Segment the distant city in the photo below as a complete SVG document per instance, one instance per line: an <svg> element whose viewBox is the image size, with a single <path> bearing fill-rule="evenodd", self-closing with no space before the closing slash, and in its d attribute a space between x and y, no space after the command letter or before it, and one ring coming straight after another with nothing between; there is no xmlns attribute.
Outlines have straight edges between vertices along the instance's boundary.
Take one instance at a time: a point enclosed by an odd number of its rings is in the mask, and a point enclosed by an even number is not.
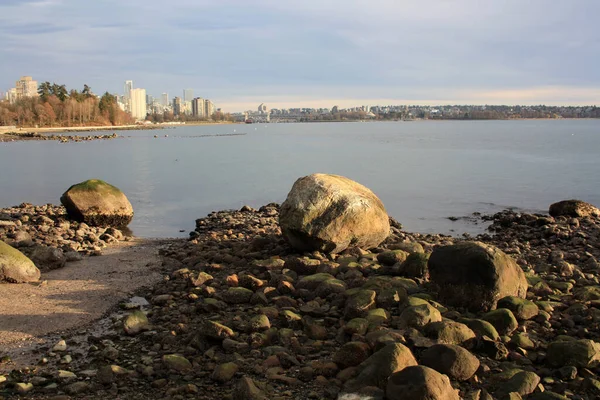
<svg viewBox="0 0 600 400"><path fill-rule="evenodd" d="M182 89L182 96L176 96L171 99L168 93L163 93L158 97L154 97L141 88L135 88L132 79L124 82L123 94L111 94L120 109L131 116L134 121L147 123L160 122L219 121L253 122L262 123L362 120L401 120L408 121L422 119L455 119L459 120L545 118L600 118L600 108L595 106L552 106L538 105L534 106L504 105L443 105L435 106L413 105L364 105L348 108L340 108L334 105L330 108L309 108L269 109L266 104L260 104L256 110L226 114L209 99L194 96L194 89ZM40 97L40 85L30 76L23 76L15 83L15 87L8 90L1 98L12 106L23 99Z"/></svg>

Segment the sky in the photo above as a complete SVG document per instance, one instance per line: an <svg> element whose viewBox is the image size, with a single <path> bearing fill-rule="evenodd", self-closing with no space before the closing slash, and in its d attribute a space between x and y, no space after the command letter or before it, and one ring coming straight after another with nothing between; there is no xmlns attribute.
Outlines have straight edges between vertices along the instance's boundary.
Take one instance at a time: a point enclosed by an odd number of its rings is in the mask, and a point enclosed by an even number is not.
<svg viewBox="0 0 600 400"><path fill-rule="evenodd" d="M81 89L87 83L97 94L105 91L122 94L125 80L157 97L166 91L171 97L183 95L183 89L192 88L196 96L210 99L225 111L234 112L257 108L261 102L272 108L407 104L507 104L600 105L600 0L410 0L305 0L301 1L263 0L176 0L0 0L0 91L5 92L21 75L30 75L36 80L54 82Z"/></svg>

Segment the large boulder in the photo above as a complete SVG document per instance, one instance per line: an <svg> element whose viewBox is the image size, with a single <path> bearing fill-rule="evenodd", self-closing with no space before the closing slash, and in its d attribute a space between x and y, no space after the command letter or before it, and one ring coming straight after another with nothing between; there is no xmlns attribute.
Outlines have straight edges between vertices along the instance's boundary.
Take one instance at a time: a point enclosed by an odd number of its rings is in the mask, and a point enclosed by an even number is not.
<svg viewBox="0 0 600 400"><path fill-rule="evenodd" d="M496 308L498 300L506 296L514 296L525 299L528 285L525 274L515 261L496 247L479 242L463 242L458 244L438 247L435 248L428 261L430 280L438 286L440 299L444 302L457 307L464 307L474 311L486 311Z"/></svg>
<svg viewBox="0 0 600 400"><path fill-rule="evenodd" d="M549 214L554 217L560 216L577 217L585 217L589 216L594 217L600 217L600 209L591 204L584 202L580 200L565 200L552 204L549 208Z"/></svg>
<svg viewBox="0 0 600 400"><path fill-rule="evenodd" d="M101 180L93 179L71 186L61 197L60 201L65 207L70 218L94 226L125 226L129 224L133 218L134 212L131 204L125 195L117 188Z"/></svg>
<svg viewBox="0 0 600 400"><path fill-rule="evenodd" d="M0 240L0 282L18 283L33 282L38 281L41 275L39 270L31 260L18 250Z"/></svg>
<svg viewBox="0 0 600 400"><path fill-rule="evenodd" d="M349 247L371 248L380 244L389 234L390 227L389 218L383 204L371 190L345 177L325 174L313 174L297 180L281 207L279 221L283 234L294 248L304 251L319 251L337 253Z"/></svg>

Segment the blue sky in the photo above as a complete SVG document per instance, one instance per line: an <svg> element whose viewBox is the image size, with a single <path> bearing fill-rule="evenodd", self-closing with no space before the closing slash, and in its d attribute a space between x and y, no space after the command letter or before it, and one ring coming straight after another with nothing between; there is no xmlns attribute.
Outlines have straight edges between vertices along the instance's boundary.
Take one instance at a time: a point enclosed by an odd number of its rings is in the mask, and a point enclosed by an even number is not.
<svg viewBox="0 0 600 400"><path fill-rule="evenodd" d="M88 83L95 92L122 93L124 81L129 79L155 97L166 91L171 96L182 96L183 88L193 88L196 96L209 98L227 111L254 109L263 101L270 107L395 104L600 104L600 31L597 20L600 13L600 2L596 0L481 0L362 1L188 0L168 1L146 0L0 0L0 91L6 91L22 75L31 75L37 80L61 83L79 88Z"/></svg>

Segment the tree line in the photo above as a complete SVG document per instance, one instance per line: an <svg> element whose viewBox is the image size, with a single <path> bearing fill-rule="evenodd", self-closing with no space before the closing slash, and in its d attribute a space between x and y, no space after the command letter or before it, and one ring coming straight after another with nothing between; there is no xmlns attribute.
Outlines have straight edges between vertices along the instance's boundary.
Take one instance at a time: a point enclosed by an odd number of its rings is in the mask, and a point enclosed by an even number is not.
<svg viewBox="0 0 600 400"><path fill-rule="evenodd" d="M42 82L38 88L39 97L30 97L22 98L11 104L7 101L0 101L0 125L24 127L53 127L121 125L135 122L130 115L120 109L114 96L107 92L100 97L96 96L88 85L84 85L81 91L74 89L68 90L65 85L47 82Z"/></svg>

